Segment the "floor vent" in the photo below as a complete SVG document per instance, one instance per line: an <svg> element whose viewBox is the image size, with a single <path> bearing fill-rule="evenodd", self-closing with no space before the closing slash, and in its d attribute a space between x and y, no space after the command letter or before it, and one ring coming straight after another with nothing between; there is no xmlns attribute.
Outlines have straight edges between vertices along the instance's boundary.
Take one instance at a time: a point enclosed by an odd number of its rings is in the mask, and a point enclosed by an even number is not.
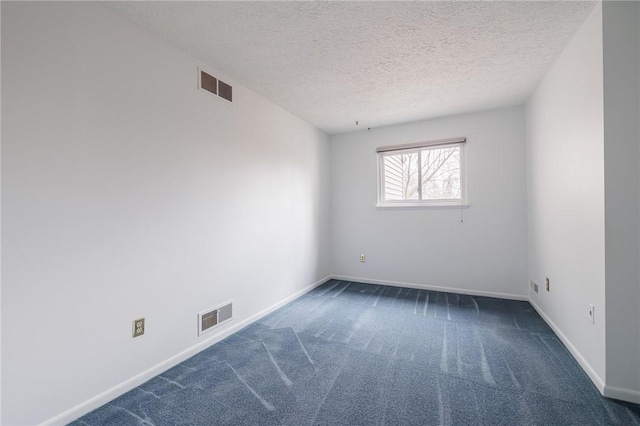
<svg viewBox="0 0 640 426"><path fill-rule="evenodd" d="M198 314L198 335L202 335L202 334L210 331L219 325L232 319L232 302L229 302L206 310Z"/></svg>

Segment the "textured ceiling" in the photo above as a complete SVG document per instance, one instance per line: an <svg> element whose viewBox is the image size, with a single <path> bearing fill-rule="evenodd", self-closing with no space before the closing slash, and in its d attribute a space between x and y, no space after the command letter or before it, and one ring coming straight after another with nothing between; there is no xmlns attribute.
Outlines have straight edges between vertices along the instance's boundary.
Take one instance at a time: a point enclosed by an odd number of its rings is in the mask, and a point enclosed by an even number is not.
<svg viewBox="0 0 640 426"><path fill-rule="evenodd" d="M493 108L523 103L586 18L595 3L578 1L492 2L319 2L110 2L106 5L144 28L217 68L242 84L330 134L476 110Z"/></svg>

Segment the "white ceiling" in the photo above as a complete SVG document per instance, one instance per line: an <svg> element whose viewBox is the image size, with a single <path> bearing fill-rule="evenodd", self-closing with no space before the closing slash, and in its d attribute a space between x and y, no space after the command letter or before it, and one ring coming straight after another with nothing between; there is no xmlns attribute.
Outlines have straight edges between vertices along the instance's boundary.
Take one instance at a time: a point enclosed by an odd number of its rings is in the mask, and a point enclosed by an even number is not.
<svg viewBox="0 0 640 426"><path fill-rule="evenodd" d="M586 18L595 3L578 1L490 2L479 1L463 2L279 2L263 1L259 2L110 2L106 5L134 22L218 69L242 84L330 134L471 111L519 104L523 103Z"/></svg>

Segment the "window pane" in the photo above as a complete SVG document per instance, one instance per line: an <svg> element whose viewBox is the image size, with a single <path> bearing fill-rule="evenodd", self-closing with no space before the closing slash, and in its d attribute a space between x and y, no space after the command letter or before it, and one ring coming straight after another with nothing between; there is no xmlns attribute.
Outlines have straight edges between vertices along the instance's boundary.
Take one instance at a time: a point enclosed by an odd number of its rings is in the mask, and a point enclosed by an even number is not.
<svg viewBox="0 0 640 426"><path fill-rule="evenodd" d="M419 174L418 165L418 152L395 155L389 155L384 157L384 196L385 200L417 200L419 197L418 190Z"/></svg>
<svg viewBox="0 0 640 426"><path fill-rule="evenodd" d="M426 200L441 199L461 199L461 193L460 152L460 147L446 147L442 148L429 149L421 151L422 159L422 199Z"/></svg>

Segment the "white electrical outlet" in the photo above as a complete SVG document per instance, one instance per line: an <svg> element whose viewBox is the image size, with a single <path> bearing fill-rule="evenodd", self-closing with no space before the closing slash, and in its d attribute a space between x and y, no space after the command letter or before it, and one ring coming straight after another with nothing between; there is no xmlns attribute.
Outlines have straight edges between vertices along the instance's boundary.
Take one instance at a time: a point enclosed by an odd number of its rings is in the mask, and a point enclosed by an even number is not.
<svg viewBox="0 0 640 426"><path fill-rule="evenodd" d="M145 329L145 318L139 318L141 319L134 320L133 323L133 333L132 338L139 337L139 336L144 335Z"/></svg>
<svg viewBox="0 0 640 426"><path fill-rule="evenodd" d="M365 254L361 254L360 257L360 262L366 262L366 256Z"/></svg>
<svg viewBox="0 0 640 426"><path fill-rule="evenodd" d="M588 307L589 307L588 312L588 319L591 323L595 324L595 308L593 304L589 304Z"/></svg>

